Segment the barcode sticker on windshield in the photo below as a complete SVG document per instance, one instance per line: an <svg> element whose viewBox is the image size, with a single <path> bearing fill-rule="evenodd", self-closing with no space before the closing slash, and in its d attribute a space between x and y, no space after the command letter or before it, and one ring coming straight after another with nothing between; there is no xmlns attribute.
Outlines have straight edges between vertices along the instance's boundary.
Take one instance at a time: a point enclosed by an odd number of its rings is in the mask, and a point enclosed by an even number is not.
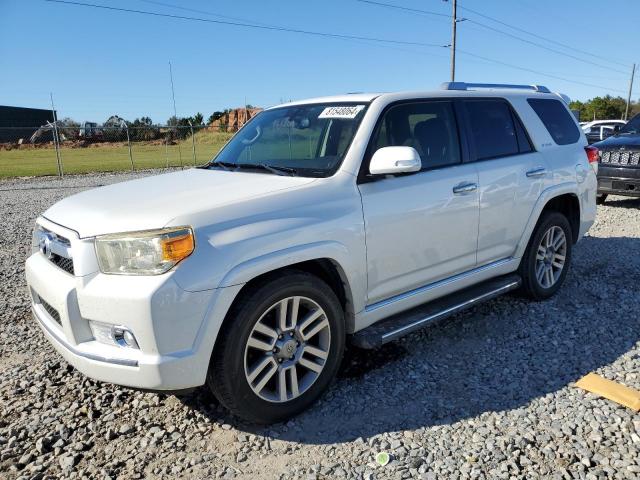
<svg viewBox="0 0 640 480"><path fill-rule="evenodd" d="M349 105L345 106L336 106L326 107L319 116L320 119L327 118L335 118L352 119L356 117L359 112L365 108L365 105Z"/></svg>

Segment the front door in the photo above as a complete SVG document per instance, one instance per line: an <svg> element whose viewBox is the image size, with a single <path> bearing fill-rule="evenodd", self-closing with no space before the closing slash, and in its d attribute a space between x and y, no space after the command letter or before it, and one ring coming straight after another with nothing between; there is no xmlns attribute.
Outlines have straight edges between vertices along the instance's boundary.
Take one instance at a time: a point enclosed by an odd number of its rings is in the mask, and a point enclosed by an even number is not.
<svg viewBox="0 0 640 480"><path fill-rule="evenodd" d="M456 119L452 101L426 101L404 102L387 108L374 132L371 144L365 159L367 172L370 157L376 149L388 146L413 146L421 156L422 170L414 174L371 178L365 176L359 185L363 206L366 234L368 274L368 305L471 269L475 266L479 212L478 176L475 164L463 163Z"/></svg>

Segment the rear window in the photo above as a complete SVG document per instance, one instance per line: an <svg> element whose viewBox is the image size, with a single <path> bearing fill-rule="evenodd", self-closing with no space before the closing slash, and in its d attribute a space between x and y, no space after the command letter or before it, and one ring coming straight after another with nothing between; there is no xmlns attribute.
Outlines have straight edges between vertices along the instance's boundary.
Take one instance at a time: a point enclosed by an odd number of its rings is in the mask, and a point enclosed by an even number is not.
<svg viewBox="0 0 640 480"><path fill-rule="evenodd" d="M556 144L561 145L576 143L580 137L580 133L571 114L559 100L547 99L528 99L528 102L543 123Z"/></svg>
<svg viewBox="0 0 640 480"><path fill-rule="evenodd" d="M520 147L518 139L518 132L514 123L509 106L505 101L492 99L488 100L476 100L464 101L475 147L477 160L482 160L520 154Z"/></svg>

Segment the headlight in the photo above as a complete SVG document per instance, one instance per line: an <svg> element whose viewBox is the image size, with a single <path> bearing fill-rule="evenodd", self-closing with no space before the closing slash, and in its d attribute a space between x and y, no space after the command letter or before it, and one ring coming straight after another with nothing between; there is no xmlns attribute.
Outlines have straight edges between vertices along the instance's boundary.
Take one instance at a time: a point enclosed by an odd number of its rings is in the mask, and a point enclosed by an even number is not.
<svg viewBox="0 0 640 480"><path fill-rule="evenodd" d="M101 272L108 274L137 275L158 275L166 272L193 252L195 244L193 232L190 226L157 230L135 232L98 236L95 240L95 247L99 265Z"/></svg>

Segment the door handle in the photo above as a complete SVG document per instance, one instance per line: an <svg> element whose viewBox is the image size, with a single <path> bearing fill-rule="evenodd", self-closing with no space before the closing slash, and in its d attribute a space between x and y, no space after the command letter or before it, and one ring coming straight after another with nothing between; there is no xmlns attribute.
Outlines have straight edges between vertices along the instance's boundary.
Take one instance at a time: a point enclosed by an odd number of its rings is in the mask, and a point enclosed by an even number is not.
<svg viewBox="0 0 640 480"><path fill-rule="evenodd" d="M530 178L540 177L545 176L547 172L545 168L543 167L538 167L533 169L526 172L526 176Z"/></svg>
<svg viewBox="0 0 640 480"><path fill-rule="evenodd" d="M453 193L457 195L461 195L475 191L478 187L476 183L468 182L463 182L453 187Z"/></svg>

